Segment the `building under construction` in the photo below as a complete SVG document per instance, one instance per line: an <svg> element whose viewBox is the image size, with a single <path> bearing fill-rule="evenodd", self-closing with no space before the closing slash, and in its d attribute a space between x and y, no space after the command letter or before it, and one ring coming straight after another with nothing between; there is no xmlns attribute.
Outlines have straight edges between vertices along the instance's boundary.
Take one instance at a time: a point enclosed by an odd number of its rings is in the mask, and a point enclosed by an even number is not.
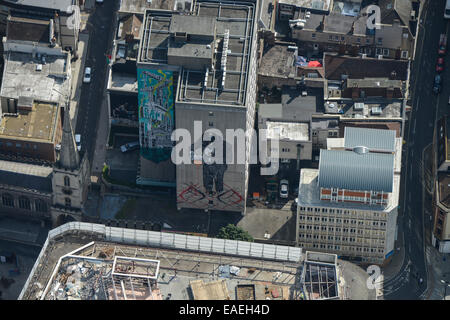
<svg viewBox="0 0 450 320"><path fill-rule="evenodd" d="M303 254L301 248L192 236L177 234L109 227L87 223L71 222L50 231L48 238L32 270L19 298L25 300L210 300L266 300L341 299L345 290L341 290L338 281L341 276L335 255L308 252Z"/></svg>

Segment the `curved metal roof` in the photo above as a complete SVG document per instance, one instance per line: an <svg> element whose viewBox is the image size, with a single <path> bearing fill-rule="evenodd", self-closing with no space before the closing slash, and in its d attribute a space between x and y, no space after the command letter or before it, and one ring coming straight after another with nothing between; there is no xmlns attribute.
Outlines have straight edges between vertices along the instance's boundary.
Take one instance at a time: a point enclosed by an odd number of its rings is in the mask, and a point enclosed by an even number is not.
<svg viewBox="0 0 450 320"><path fill-rule="evenodd" d="M394 154L368 153L364 153L360 154L353 151L331 150L321 150L320 154L319 169L319 187L328 188L335 188L351 190L368 191L375 191L391 193L393 189L394 163Z"/></svg>

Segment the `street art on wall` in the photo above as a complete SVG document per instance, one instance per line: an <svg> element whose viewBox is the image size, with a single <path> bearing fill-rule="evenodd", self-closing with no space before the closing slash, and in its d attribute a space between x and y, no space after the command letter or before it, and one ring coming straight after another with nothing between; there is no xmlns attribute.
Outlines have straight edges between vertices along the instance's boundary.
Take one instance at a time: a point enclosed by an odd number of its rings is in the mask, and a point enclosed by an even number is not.
<svg viewBox="0 0 450 320"><path fill-rule="evenodd" d="M151 161L158 163L170 159L172 147L171 134L174 128L174 109L173 86L173 74L171 71L147 69L145 68L138 68L137 73L138 83L139 117L140 151L142 156Z"/></svg>
<svg viewBox="0 0 450 320"><path fill-rule="evenodd" d="M183 184L182 189L178 193L177 201L180 206L199 209L226 210L242 212L244 209L244 198L241 191L231 187L226 183L227 179L226 175L229 167L226 163L226 144L224 141L223 154L223 160L221 164L203 162L203 161L198 162L194 161L193 167L196 172L193 177L195 181ZM202 146L204 157L208 156L208 152L204 152L209 142L204 142ZM192 154L194 146L192 144Z"/></svg>

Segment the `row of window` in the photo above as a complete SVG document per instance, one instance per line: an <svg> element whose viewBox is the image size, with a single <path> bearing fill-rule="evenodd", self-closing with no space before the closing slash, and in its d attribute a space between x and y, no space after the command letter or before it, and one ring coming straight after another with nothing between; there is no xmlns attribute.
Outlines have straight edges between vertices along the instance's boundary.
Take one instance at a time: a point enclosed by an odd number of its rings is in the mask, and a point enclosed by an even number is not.
<svg viewBox="0 0 450 320"><path fill-rule="evenodd" d="M346 219L327 217L309 216L299 215L299 220L302 221L326 222L333 223L339 223L355 225L362 226L366 225L367 226L385 226L386 224L385 222L379 221L356 220L354 219Z"/></svg>
<svg viewBox="0 0 450 320"><path fill-rule="evenodd" d="M18 199L18 204L20 209L31 210L31 201L29 198L22 196L21 195ZM14 198L12 195L8 194L3 194L2 197L2 205L6 207L14 208L15 206ZM35 207L35 211L40 212L47 212L47 203L42 200L38 199L34 201Z"/></svg>
<svg viewBox="0 0 450 320"><path fill-rule="evenodd" d="M299 233L299 238L304 239L324 240L325 241L337 241L350 242L365 243L370 244L368 243L384 245L384 240L382 239L367 239L351 237L343 236L339 236L327 235L329 236L315 234L301 233L300 235Z"/></svg>
<svg viewBox="0 0 450 320"><path fill-rule="evenodd" d="M308 225L300 224L299 227L300 229L305 230L324 231L340 233L342 232L344 233L348 233L348 232L357 234L362 235L368 235L372 234L374 236L379 236L384 237L384 231L370 230L359 229L357 230L354 228L348 228L332 227L326 226L312 225Z"/></svg>
<svg viewBox="0 0 450 320"><path fill-rule="evenodd" d="M12 142L8 142L4 143L5 142L0 141L0 148L4 146L5 145L7 147L13 147L14 144ZM31 149L31 147L29 143L25 143L24 146L25 149ZM15 147L17 148L21 148L22 146L22 144L20 143L15 143ZM39 149L37 148L39 147L35 144L33 144L32 147L35 150Z"/></svg>
<svg viewBox="0 0 450 320"><path fill-rule="evenodd" d="M357 216L362 216L363 212L359 212L354 210L339 209L331 208L309 207L301 207L299 208L300 212L313 213L335 214L339 214ZM386 214L385 213L377 212L364 212L365 216L378 217L385 218Z"/></svg>
<svg viewBox="0 0 450 320"><path fill-rule="evenodd" d="M346 247L338 245L330 245L313 243L312 245L310 244L300 243L301 248L302 247L308 247L333 250L354 251L358 252L371 253L375 253L382 254L384 251L384 249L380 249L363 247L355 247L349 246L351 247Z"/></svg>

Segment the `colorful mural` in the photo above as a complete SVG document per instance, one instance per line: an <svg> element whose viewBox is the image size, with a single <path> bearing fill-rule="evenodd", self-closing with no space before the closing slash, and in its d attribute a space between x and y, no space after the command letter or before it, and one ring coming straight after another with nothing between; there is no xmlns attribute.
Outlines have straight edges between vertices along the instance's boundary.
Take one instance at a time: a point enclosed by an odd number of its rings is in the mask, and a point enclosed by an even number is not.
<svg viewBox="0 0 450 320"><path fill-rule="evenodd" d="M151 161L158 163L170 159L172 147L171 134L174 128L174 109L173 86L173 74L171 71L157 70L142 68L138 68L137 72L138 84L139 113L140 151L142 156Z"/></svg>

